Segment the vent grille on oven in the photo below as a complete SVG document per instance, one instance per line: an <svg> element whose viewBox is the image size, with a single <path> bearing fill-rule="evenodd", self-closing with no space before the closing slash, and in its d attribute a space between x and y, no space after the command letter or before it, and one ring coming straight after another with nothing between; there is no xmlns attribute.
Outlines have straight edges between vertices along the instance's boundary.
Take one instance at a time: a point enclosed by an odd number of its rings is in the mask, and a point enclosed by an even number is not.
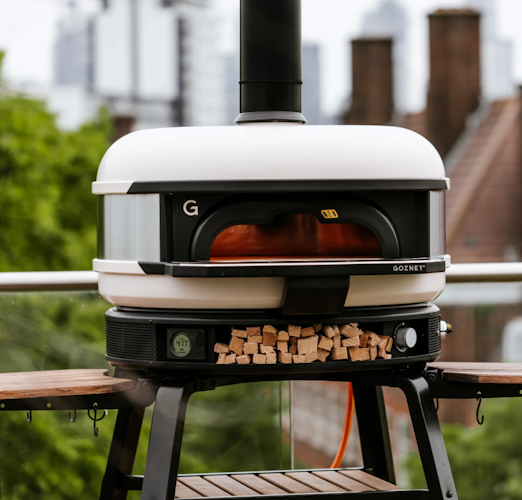
<svg viewBox="0 0 522 500"><path fill-rule="evenodd" d="M429 319L429 353L434 354L440 352L441 348L440 325L440 316L436 316Z"/></svg>
<svg viewBox="0 0 522 500"><path fill-rule="evenodd" d="M144 323L124 323L112 321L108 317L106 320L106 352L108 356L118 358L151 361L155 361L156 355L155 328L154 324Z"/></svg>

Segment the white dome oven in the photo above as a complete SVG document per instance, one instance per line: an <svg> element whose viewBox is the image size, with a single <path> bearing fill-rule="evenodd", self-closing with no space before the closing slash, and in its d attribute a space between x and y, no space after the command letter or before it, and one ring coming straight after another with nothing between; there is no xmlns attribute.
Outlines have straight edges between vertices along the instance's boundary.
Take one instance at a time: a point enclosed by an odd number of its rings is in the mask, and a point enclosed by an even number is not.
<svg viewBox="0 0 522 500"><path fill-rule="evenodd" d="M241 111L236 127L173 128L139 131L123 137L110 148L102 160L92 191L99 197L98 256L93 269L99 273L99 292L116 307L107 312L107 359L112 365L218 371L343 370L431 361L440 355L440 312L435 305L428 303L443 291L449 258L445 253L444 198L449 185L440 156L427 140L411 131L395 127L367 126L307 126L300 110L300 53L292 46L281 66L264 64L260 55L254 68L246 62L253 45L246 42L249 31L242 28ZM289 326L314 326L319 335L327 325L355 325L361 330L392 338L386 358L357 363L351 358L323 362L241 366L217 362L223 359L215 344L229 344L231 332L271 325L276 332L286 332ZM242 27L249 26L248 12L242 12ZM300 48L299 30L294 22L295 38Z"/></svg>

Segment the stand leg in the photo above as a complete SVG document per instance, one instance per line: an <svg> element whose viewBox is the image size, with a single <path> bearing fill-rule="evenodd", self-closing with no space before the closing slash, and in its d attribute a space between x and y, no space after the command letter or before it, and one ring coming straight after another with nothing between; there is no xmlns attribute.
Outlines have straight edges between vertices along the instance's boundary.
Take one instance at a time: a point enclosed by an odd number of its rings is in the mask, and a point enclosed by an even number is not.
<svg viewBox="0 0 522 500"><path fill-rule="evenodd" d="M353 387L363 460L365 468L373 468L376 476L392 483L396 482L387 420L382 388L378 386L369 386L354 383Z"/></svg>
<svg viewBox="0 0 522 500"><path fill-rule="evenodd" d="M117 482L120 477L132 474L132 470L136 453L145 408L142 406L124 410L119 410L116 422L107 465L106 472L103 479L100 496L100 500L125 500L127 495L127 490L117 489Z"/></svg>
<svg viewBox="0 0 522 500"><path fill-rule="evenodd" d="M446 450L437 415L427 381L421 376L416 376L412 378L399 374L396 379L397 386L402 389L406 396L417 441L430 496L434 500L457 500L457 494Z"/></svg>
<svg viewBox="0 0 522 500"><path fill-rule="evenodd" d="M188 400L193 391L192 387L181 383L168 386L162 386L158 391L154 410L142 491L142 500L174 500L175 491L186 411Z"/></svg>

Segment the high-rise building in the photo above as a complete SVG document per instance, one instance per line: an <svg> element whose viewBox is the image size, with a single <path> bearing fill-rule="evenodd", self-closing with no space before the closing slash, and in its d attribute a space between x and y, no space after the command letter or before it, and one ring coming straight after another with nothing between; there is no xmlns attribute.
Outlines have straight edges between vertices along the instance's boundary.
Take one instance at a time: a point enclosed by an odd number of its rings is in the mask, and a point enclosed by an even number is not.
<svg viewBox="0 0 522 500"><path fill-rule="evenodd" d="M54 82L58 85L74 85L87 86L89 82L89 67L90 63L89 54L89 18L77 5L76 0L69 0L67 7L67 14L58 22L57 29L57 34L54 46Z"/></svg>
<svg viewBox="0 0 522 500"><path fill-rule="evenodd" d="M317 43L304 42L302 45L302 78L303 82L302 89L302 111L309 124L313 125L317 125L322 122L321 109L320 65L320 47Z"/></svg>
<svg viewBox="0 0 522 500"><path fill-rule="evenodd" d="M240 62L239 51L237 50L226 56L226 94L227 116L227 125L233 125L240 111L240 87L239 83L240 77Z"/></svg>
<svg viewBox="0 0 522 500"><path fill-rule="evenodd" d="M407 24L407 20L405 11L396 0L381 0L380 4L373 11L369 12L364 16L362 26L362 37L389 37L393 39L394 81L394 88L395 108L400 111L404 111L407 105L408 93L408 89L407 42L406 38Z"/></svg>
<svg viewBox="0 0 522 500"><path fill-rule="evenodd" d="M94 91L107 102L115 114L135 115L137 128L177 125L189 126L198 125L221 125L226 123L225 84L225 62L217 45L219 25L210 0L106 0L104 8L94 23L95 56Z"/></svg>
<svg viewBox="0 0 522 500"><path fill-rule="evenodd" d="M481 58L482 88L483 94L488 100L492 100L513 95L515 91L515 87L513 77L513 49L512 42L499 37L496 30L496 0L469 0L469 5L481 13L481 45L482 53Z"/></svg>

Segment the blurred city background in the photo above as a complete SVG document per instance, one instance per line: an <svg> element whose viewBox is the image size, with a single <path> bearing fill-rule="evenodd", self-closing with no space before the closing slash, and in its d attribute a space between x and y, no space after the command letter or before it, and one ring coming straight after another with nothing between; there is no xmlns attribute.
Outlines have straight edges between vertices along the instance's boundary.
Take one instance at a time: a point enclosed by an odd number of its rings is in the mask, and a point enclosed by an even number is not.
<svg viewBox="0 0 522 500"><path fill-rule="evenodd" d="M111 142L134 129L175 126L232 125L239 111L239 2L235 0L0 0L0 127L0 271L89 270L96 253L96 199L89 193L100 159ZM303 111L310 124L372 124L409 127L429 138L443 157L452 188L447 197L447 250L454 262L513 262L522 260L522 114L518 84L522 82L522 2L514 0L303 0ZM346 402L346 384L300 382L236 387L196 396L191 402L182 463L182 472L277 469L291 467L328 467L335 455L342 432ZM105 464L114 414L100 424L100 438L94 439L87 416L70 425L66 415L37 415L29 428L24 414L0 415L0 498L20 499L36 494L45 499L96 498ZM21 293L0 295L0 371L107 367L104 358L104 311L110 306L94 293ZM517 400L484 402L485 424L477 427L475 401L441 401L439 411L460 499L522 499L522 406ZM450 284L436 302L455 331L443 343L443 360L522 362L522 283L474 284ZM423 486L423 479L404 397L391 388L385 392L399 485ZM356 419L343 465L361 465ZM135 473L142 473L146 448L141 446Z"/></svg>

